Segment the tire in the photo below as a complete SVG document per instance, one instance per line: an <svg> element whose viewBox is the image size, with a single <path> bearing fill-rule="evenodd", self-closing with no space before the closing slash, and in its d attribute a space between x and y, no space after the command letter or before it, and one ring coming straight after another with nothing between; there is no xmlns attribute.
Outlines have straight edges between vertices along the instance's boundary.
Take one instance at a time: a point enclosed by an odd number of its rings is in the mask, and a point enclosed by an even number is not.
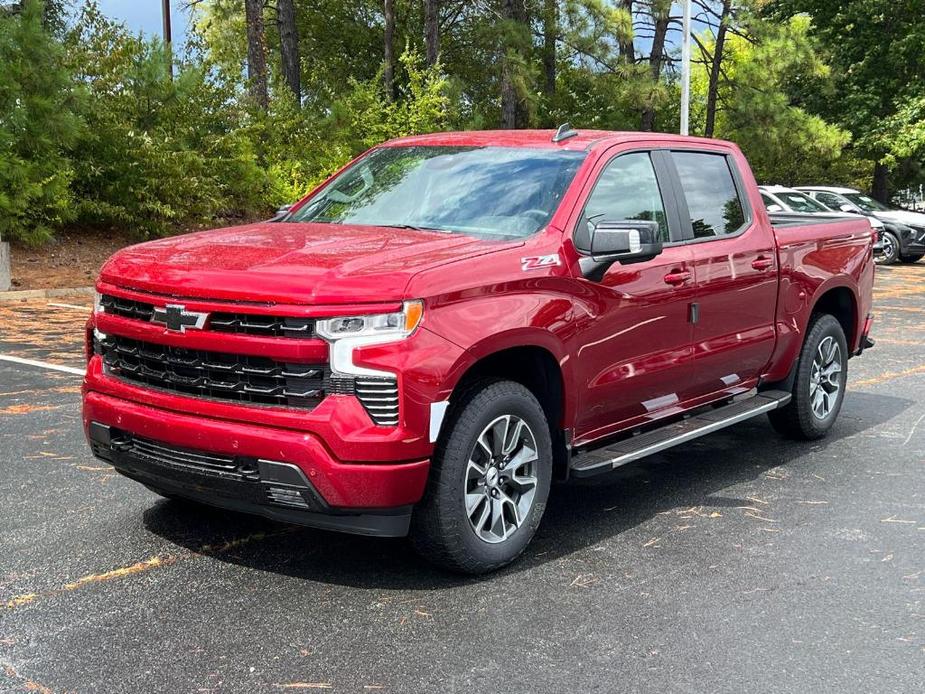
<svg viewBox="0 0 925 694"><path fill-rule="evenodd" d="M435 452L423 501L415 508L411 526L411 543L423 558L445 569L466 574L487 573L510 563L522 553L533 537L544 513L552 476L552 448L549 426L542 407L530 391L518 383L500 380L480 382L466 391L448 414L447 425ZM504 452L513 459L505 475Z"/></svg>
<svg viewBox="0 0 925 694"><path fill-rule="evenodd" d="M893 232L888 231L884 231L881 237L882 249L877 262L882 265L890 265L898 262L900 255L900 244L899 240Z"/></svg>
<svg viewBox="0 0 925 694"><path fill-rule="evenodd" d="M915 253L911 254L906 254L900 255L901 262L906 263L915 263L925 257L925 253Z"/></svg>
<svg viewBox="0 0 925 694"><path fill-rule="evenodd" d="M778 432L786 437L801 440L814 440L824 437L836 421L843 402L847 380L848 351L844 332L839 322L830 314L819 314L813 318L800 354L790 402L784 407L769 413L770 422ZM828 364L833 343L837 351ZM839 367L837 371L830 368L836 361Z"/></svg>

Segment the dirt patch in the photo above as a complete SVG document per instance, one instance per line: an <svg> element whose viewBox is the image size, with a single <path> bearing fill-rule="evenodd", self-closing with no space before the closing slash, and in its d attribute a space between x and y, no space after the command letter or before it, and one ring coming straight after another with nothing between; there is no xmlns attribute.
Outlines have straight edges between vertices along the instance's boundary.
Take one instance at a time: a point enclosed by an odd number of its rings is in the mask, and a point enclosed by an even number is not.
<svg viewBox="0 0 925 694"><path fill-rule="evenodd" d="M60 233L54 240L38 249L14 244L11 249L12 290L80 287L93 285L102 265L115 251L138 241L128 236L111 233Z"/></svg>

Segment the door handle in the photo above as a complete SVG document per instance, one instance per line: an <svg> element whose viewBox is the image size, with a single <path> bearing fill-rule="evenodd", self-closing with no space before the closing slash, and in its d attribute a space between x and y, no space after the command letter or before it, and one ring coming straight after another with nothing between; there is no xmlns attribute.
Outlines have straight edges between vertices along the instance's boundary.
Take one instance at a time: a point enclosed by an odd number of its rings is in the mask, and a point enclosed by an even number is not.
<svg viewBox="0 0 925 694"><path fill-rule="evenodd" d="M766 270L772 268L774 265L774 259L763 256L760 256L751 262L751 264L754 269L759 270Z"/></svg>
<svg viewBox="0 0 925 694"><path fill-rule="evenodd" d="M674 271L669 273L664 276L664 282L671 285L679 285L685 283L691 279L691 272L684 270Z"/></svg>

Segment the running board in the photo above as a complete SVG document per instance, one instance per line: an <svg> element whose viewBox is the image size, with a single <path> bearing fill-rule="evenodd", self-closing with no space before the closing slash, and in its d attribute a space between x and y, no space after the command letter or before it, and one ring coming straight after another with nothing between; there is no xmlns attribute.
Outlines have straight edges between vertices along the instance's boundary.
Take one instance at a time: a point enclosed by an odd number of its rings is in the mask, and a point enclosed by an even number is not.
<svg viewBox="0 0 925 694"><path fill-rule="evenodd" d="M570 474L576 477L586 477L610 471L618 467L667 449L690 441L786 405L792 397L790 392L771 390L759 393L746 399L734 402L629 438L607 446L578 454L570 461Z"/></svg>

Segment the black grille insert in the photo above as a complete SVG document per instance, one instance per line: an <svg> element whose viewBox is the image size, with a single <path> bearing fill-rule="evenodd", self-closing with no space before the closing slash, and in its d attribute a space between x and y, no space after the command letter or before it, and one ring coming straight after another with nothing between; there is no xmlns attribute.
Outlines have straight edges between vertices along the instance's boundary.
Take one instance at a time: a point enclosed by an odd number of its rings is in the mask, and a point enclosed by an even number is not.
<svg viewBox="0 0 925 694"><path fill-rule="evenodd" d="M327 373L326 366L284 363L267 358L173 347L109 335L97 345L108 373L126 381L184 394L255 404L308 408L314 408L324 398Z"/></svg>
<svg viewBox="0 0 925 694"><path fill-rule="evenodd" d="M204 329L219 332L270 337L283 337L310 338L315 336L315 320L310 318L291 317L233 312L212 312ZM155 304L108 295L102 295L100 302L105 313L130 319L151 322L154 316Z"/></svg>

